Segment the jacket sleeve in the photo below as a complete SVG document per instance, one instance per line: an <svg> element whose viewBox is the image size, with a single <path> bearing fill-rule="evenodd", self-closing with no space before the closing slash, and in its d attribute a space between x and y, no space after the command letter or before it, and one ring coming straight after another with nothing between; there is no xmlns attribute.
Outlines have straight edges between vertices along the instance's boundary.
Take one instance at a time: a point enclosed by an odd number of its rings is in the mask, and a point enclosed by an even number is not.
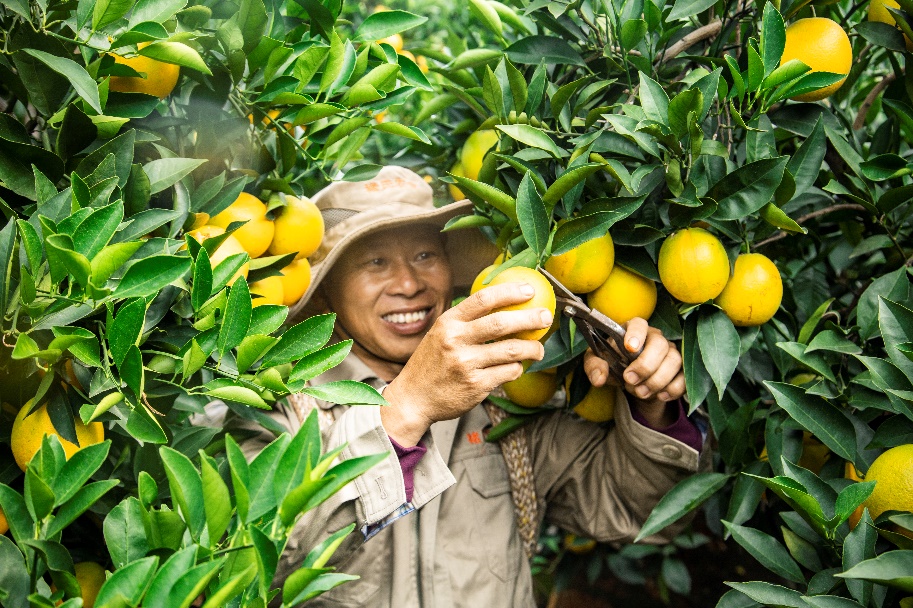
<svg viewBox="0 0 913 608"><path fill-rule="evenodd" d="M629 542L634 539L655 505L677 483L693 473L709 469L711 464L709 449L705 446L700 452L677 440L634 421L624 392L620 388L615 411L615 426L610 429L557 412L540 418L530 427L530 441L540 514L548 521L576 534L605 542ZM687 523L686 518L645 540L654 543L666 542L680 532Z"/></svg>
<svg viewBox="0 0 913 608"><path fill-rule="evenodd" d="M341 445L347 445L339 455L338 461L384 453L387 457L314 509L304 514L295 525L277 569L276 580L280 582L299 567L310 550L331 534L355 522L356 528L336 551L328 565L342 567L360 546L374 534L400 517L423 505L454 483L453 477L440 456L429 433L421 441L428 451L415 468L415 482L412 502L407 502L402 470L390 440L381 423L379 406L359 406L346 409L323 433L323 451L327 452ZM256 433L241 444L247 458L252 459L276 436L260 427L246 421L234 427ZM291 405L278 406L269 416L294 435L303 423L303 416L299 417Z"/></svg>

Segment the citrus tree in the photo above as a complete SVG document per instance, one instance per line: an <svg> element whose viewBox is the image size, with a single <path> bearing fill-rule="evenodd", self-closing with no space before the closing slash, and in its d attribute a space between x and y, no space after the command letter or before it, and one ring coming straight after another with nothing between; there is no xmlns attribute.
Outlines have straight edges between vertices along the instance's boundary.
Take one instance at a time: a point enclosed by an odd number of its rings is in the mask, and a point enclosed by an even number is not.
<svg viewBox="0 0 913 608"><path fill-rule="evenodd" d="M720 606L889 606L911 592L913 397L910 186L911 97L904 69L913 6L908 3L669 1L470 1L468 11L435 7L445 15L406 49L429 59L430 79L440 90L392 114L425 130L431 142L415 143L398 158L439 178L441 196L471 197L475 213L454 220L447 229L482 229L505 253L477 279L478 288L514 268L543 266L599 309L620 321L639 314L681 345L690 411L704 410L718 456L716 470L684 481L659 504L640 535L651 535L706 502L709 528L743 547L781 583L734 583ZM612 404L591 394L583 373L574 373L586 344L568 318L546 341L546 359L529 367L520 388L498 403L514 415L488 436L495 439L536 416L558 386L566 385L564 406L596 421L611 417ZM689 574L673 550L663 551L662 586L687 594ZM383 141L365 154L383 155Z"/></svg>
<svg viewBox="0 0 913 608"><path fill-rule="evenodd" d="M339 449L323 454L316 418L311 415L296 436L282 435L248 463L234 436L206 423L214 407L280 431L261 411L293 392L347 404L383 404L372 387L349 381L313 386L308 382L338 363L349 353L350 341L330 345L333 315L291 321L286 305L298 299L311 278L307 258L320 244L324 227L315 206L300 196L341 175L374 130L413 140L427 140L420 130L391 121L379 124L372 115L431 86L419 68L377 41L424 22L424 18L397 10L352 23L338 20L342 3L172 0L52 2L19 0L0 4L0 310L0 417L0 595L3 606L154 605L263 606L279 593L282 605L296 605L352 578L325 565L354 524L318 545L280 589L272 589L272 576L295 522L383 456L334 463ZM345 174L345 179L365 179L377 170L364 164Z"/></svg>

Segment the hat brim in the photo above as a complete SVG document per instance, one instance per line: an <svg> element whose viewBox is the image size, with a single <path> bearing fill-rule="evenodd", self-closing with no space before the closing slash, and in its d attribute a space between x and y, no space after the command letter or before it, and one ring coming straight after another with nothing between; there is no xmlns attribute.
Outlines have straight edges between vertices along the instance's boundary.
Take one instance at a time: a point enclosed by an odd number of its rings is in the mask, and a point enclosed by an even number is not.
<svg viewBox="0 0 913 608"><path fill-rule="evenodd" d="M313 296L334 265L350 246L359 239L382 230L417 224L427 224L437 226L442 229L448 221L462 214L472 213L473 203L466 199L424 213L411 213L407 216L392 217L354 228L336 243L324 258L312 266L311 282L307 290L297 303L290 307L289 316L290 321L307 314L307 307ZM478 229L468 228L446 233L446 251L453 274L453 285L456 290L468 289L479 272L492 263L498 252L496 247Z"/></svg>

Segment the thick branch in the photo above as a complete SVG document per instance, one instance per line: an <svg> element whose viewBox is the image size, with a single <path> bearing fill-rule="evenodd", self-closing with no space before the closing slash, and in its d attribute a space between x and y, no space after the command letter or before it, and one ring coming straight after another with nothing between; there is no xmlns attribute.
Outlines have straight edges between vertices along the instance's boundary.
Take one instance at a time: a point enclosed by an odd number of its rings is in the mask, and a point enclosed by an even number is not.
<svg viewBox="0 0 913 608"><path fill-rule="evenodd" d="M865 118L869 110L877 98L896 78L896 73L892 72L884 77L874 86L860 106L853 124L853 129L858 130L864 127L865 123Z"/></svg>
<svg viewBox="0 0 913 608"><path fill-rule="evenodd" d="M853 203L841 203L812 212L802 216L795 220L797 224L801 225L810 220L818 217L839 211L846 210L850 210L865 211L866 209L861 205ZM754 245L753 248L758 248L786 237L789 233L782 231Z"/></svg>
<svg viewBox="0 0 913 608"><path fill-rule="evenodd" d="M692 46L704 40L715 37L720 33L722 26L722 21L718 19L693 31L692 31L670 47L663 53L656 57L656 63L662 63L675 57Z"/></svg>

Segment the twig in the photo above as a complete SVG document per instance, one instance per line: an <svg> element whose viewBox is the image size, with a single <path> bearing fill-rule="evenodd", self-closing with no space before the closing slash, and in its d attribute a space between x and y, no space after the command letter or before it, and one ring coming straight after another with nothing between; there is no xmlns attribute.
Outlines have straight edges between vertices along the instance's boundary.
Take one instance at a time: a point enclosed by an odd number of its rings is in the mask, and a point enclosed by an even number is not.
<svg viewBox="0 0 913 608"><path fill-rule="evenodd" d="M860 106L853 124L853 129L858 130L864 128L866 115L878 96L896 79L896 73L892 72L884 77L874 86Z"/></svg>
<svg viewBox="0 0 913 608"><path fill-rule="evenodd" d="M722 20L716 19L710 23L695 30L686 35L677 42L671 46L663 53L656 57L655 62L660 63L670 60L697 43L716 36L720 33L722 26Z"/></svg>
<svg viewBox="0 0 913 608"><path fill-rule="evenodd" d="M849 210L866 211L864 206L854 203L841 203L822 209L810 213L802 216L795 220L797 224L801 225L812 219L838 211L845 210ZM769 243L777 241L788 236L788 232L782 231L777 234L766 239L754 245L753 248L756 249Z"/></svg>

